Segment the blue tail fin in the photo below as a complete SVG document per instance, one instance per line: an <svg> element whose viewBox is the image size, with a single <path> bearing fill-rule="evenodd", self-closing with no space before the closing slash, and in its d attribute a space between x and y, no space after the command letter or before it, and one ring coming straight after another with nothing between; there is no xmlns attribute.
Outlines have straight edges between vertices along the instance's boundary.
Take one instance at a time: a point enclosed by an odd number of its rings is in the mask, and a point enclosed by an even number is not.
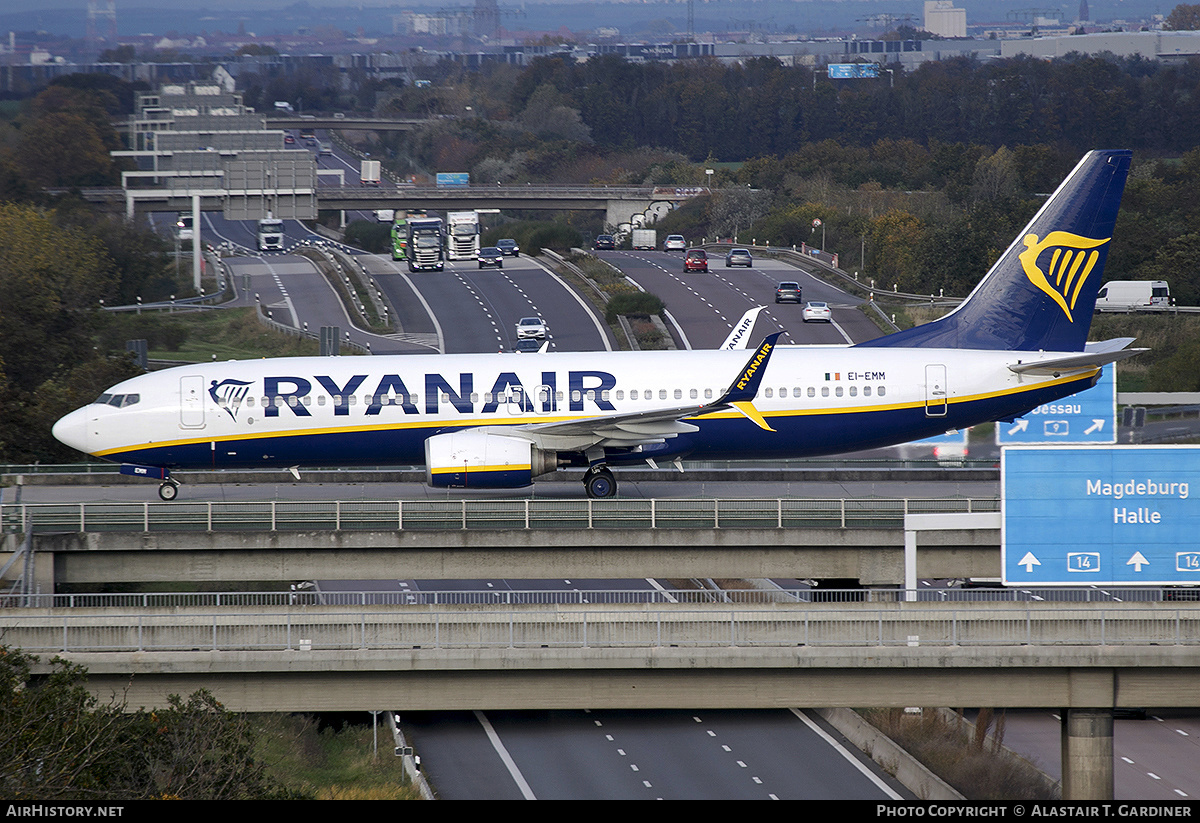
<svg viewBox="0 0 1200 823"><path fill-rule="evenodd" d="M1089 151L963 303L939 320L858 345L865 347L955 348L1030 351L1083 351L1086 342L1117 213L1131 161L1131 152L1126 150Z"/></svg>

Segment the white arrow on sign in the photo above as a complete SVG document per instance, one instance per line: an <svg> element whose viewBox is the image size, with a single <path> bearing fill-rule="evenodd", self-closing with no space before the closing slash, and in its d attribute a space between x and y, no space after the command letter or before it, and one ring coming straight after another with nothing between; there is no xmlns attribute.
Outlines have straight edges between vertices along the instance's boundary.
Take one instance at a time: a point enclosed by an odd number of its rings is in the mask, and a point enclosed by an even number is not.
<svg viewBox="0 0 1200 823"><path fill-rule="evenodd" d="M1010 435L1016 434L1018 432L1027 430L1029 423L1028 419L1021 419L1017 421L1015 425L1006 432Z"/></svg>
<svg viewBox="0 0 1200 823"><path fill-rule="evenodd" d="M1103 419L1093 419L1093 425L1085 430L1084 434L1090 434L1098 431L1102 431L1104 426L1105 420Z"/></svg>
<svg viewBox="0 0 1200 823"><path fill-rule="evenodd" d="M1142 565L1149 565L1149 562L1139 550L1127 561L1126 565L1135 565L1135 572L1142 572Z"/></svg>
<svg viewBox="0 0 1200 823"><path fill-rule="evenodd" d="M1041 566L1040 562L1031 552L1027 552L1027 554L1019 561L1017 565L1025 565L1027 573L1032 573L1034 565Z"/></svg>

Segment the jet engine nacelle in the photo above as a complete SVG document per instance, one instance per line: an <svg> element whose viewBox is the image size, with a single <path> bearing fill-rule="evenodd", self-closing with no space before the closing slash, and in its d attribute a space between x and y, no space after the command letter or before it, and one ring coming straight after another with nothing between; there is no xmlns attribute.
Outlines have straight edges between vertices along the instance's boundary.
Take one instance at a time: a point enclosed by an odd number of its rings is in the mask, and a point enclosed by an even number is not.
<svg viewBox="0 0 1200 823"><path fill-rule="evenodd" d="M526 439L484 429L469 429L430 437L425 444L427 483L433 487L514 488L531 485L533 477L557 470L557 452L540 449Z"/></svg>

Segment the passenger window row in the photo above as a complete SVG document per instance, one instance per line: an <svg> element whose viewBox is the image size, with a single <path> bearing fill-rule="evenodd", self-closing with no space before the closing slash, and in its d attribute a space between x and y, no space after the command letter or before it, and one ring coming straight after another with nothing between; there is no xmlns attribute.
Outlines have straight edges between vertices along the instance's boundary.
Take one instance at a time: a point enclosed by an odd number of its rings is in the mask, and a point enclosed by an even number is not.
<svg viewBox="0 0 1200 823"><path fill-rule="evenodd" d="M764 387L762 391L765 398L787 398L844 397L882 397L886 396L886 386L852 385L845 387L841 385L814 387ZM641 390L633 389L628 392L628 400L684 400L684 390L650 389ZM416 394L379 396L362 395L362 405L380 404L388 406L408 404L420 405L420 396ZM608 391L571 391L571 400L577 402L581 400L624 401L627 393L623 390ZM289 405L293 407L300 405L309 406L313 404L312 396L283 395L275 398L263 397L258 401L262 407ZM122 407L138 402L139 395L103 395L95 402ZM711 400L723 393L711 388L701 389L687 389L687 398L691 400ZM494 403L517 402L520 393L498 395L488 392L482 394L482 402L486 404ZM329 398L334 407L358 405L358 396L352 395L347 397L335 396ZM546 403L546 391L536 392L532 399L539 403ZM316 395L316 406L326 406L326 395ZM480 393L471 393L469 403L478 404L481 399ZM555 401L564 401L564 391L555 391ZM247 397L247 407L255 407L255 397ZM440 398L441 402L450 402L450 396L443 394Z"/></svg>

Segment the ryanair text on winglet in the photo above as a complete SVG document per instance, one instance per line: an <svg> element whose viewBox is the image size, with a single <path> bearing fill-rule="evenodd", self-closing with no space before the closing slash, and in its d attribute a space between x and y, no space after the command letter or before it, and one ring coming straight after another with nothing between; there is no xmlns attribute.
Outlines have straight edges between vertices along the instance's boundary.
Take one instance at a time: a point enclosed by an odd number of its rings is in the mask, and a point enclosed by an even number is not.
<svg viewBox="0 0 1200 823"><path fill-rule="evenodd" d="M759 350L754 358L744 371L742 375L737 382L737 387L740 391L746 387L759 367L766 358L773 347L770 343L764 343Z"/></svg>

